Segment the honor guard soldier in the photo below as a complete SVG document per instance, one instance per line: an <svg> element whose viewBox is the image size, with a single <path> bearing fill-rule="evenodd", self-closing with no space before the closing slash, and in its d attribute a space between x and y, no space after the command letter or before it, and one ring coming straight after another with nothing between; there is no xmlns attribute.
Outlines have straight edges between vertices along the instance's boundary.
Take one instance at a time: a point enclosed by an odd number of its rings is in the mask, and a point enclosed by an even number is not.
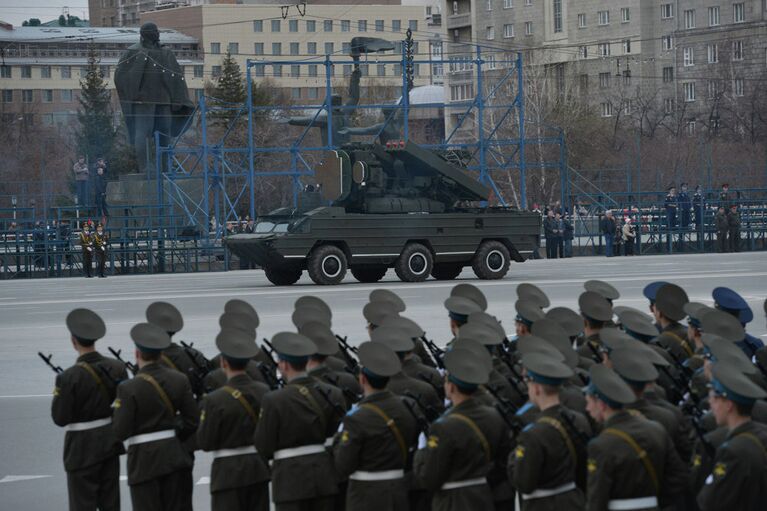
<svg viewBox="0 0 767 511"><path fill-rule="evenodd" d="M94 245L94 237L91 231L91 221L87 221L82 225L82 229L79 235L79 241L82 251L82 264L85 275L88 279L92 277L92 264Z"/></svg>
<svg viewBox="0 0 767 511"><path fill-rule="evenodd" d="M577 340L582 336L584 325L583 318L577 313L571 309L564 307L554 307L545 312L545 318L553 320L564 328L573 344L582 344Z"/></svg>
<svg viewBox="0 0 767 511"><path fill-rule="evenodd" d="M192 507L192 472L193 458L182 442L195 434L198 423L198 410L188 379L182 374L159 363L162 353L170 344L170 337L158 326L142 322L132 328L130 334L136 348L135 354L139 370L135 377L119 385L114 405L114 428L118 439L124 442L127 452L128 481L133 509L145 511L190 511Z"/></svg>
<svg viewBox="0 0 767 511"><path fill-rule="evenodd" d="M249 327L254 330L258 328L260 324L260 319L254 307L244 300L238 299L231 299L226 302L224 309L224 314L234 313L237 314L243 314L250 317ZM273 363L272 362L267 354L260 348L254 360L261 363L269 365ZM215 367L219 367L219 364L211 364Z"/></svg>
<svg viewBox="0 0 767 511"><path fill-rule="evenodd" d="M481 306L471 299L455 295L457 296L451 296L445 300L444 305L448 312L449 322L449 327L453 338L457 337L458 331L468 320L468 316L472 313L482 311Z"/></svg>
<svg viewBox="0 0 767 511"><path fill-rule="evenodd" d="M269 391L269 387L250 378L244 369L259 350L252 336L242 330L223 329L216 338L216 345L221 353L221 366L227 377L226 385L205 396L201 404L200 424L197 433L197 443L202 450L211 452L213 457L210 479L211 507L212 511L269 511L268 483L270 478L268 468L262 457L258 455L253 443L262 397Z"/></svg>
<svg viewBox="0 0 767 511"><path fill-rule="evenodd" d="M308 358L307 369L308 375L312 378L342 390L346 405L345 409L349 408L360 399L363 390L354 375L346 371L337 372L330 369L326 364L327 359L338 351L338 342L329 327L314 321L303 324L298 333L309 338L317 346L317 351Z"/></svg>
<svg viewBox="0 0 767 511"><path fill-rule="evenodd" d="M531 301L520 299L515 302L515 308L516 312L515 323L516 333L517 337L521 337L525 335L530 335L532 326L534 322L544 318L545 316L543 311L535 301Z"/></svg>
<svg viewBox="0 0 767 511"><path fill-rule="evenodd" d="M67 482L69 497L69 510L74 511L120 511L119 481L119 456L123 451L113 431L111 406L116 394L117 383L128 378L124 366L115 360L104 357L95 350L94 343L105 335L106 328L102 319L95 313L87 309L75 309L66 317L66 324L71 336L72 345L79 355L76 364L57 376L53 397L51 412L54 423L66 430L64 445L64 467L67 473Z"/></svg>
<svg viewBox="0 0 767 511"><path fill-rule="evenodd" d="M607 300L612 305L614 301L620 298L620 293L615 287L605 281L597 280L589 280L584 283L584 287L585 291L591 291L598 294Z"/></svg>
<svg viewBox="0 0 767 511"><path fill-rule="evenodd" d="M455 286L451 289L450 297L456 297L454 296L465 298L475 303L481 311L486 311L488 304L486 297L478 287L472 284L466 283L462 283Z"/></svg>
<svg viewBox="0 0 767 511"><path fill-rule="evenodd" d="M277 511L312 511L333 510L338 487L338 479L325 441L335 433L340 422L338 408L343 409L343 398L334 393L328 396L332 387L312 379L306 374L306 365L310 356L315 353L317 348L310 339L297 333L282 332L275 335L271 341L279 358L279 371L287 382L284 387L266 394L262 400L259 420L255 435L255 444L258 451L265 459L272 460L272 500Z"/></svg>
<svg viewBox="0 0 767 511"><path fill-rule="evenodd" d="M682 288L674 284L666 284L658 289L654 307L654 316L662 331L655 341L661 346L672 354L677 361L684 361L693 355L694 350L690 347L687 337L687 328L678 322L687 316L684 310L684 305L690 302L688 296Z"/></svg>
<svg viewBox="0 0 767 511"><path fill-rule="evenodd" d="M239 313L225 313L219 319L220 330L235 330L248 336L255 345L256 338L256 323L250 315ZM265 384L269 387L277 381L272 371L269 363L265 364L259 360L261 356L269 357L256 344L256 355L246 363L244 370L247 375L255 381ZM204 392L209 393L225 385L228 378L221 363L222 355L220 354L211 359L211 366L218 367L208 372L203 381Z"/></svg>
<svg viewBox="0 0 767 511"><path fill-rule="evenodd" d="M406 304L397 294L387 289L374 289L369 295L369 302L388 302L392 304L396 313L399 314L406 310Z"/></svg>
<svg viewBox="0 0 767 511"><path fill-rule="evenodd" d="M584 416L575 414L561 406L559 398L560 386L575 374L570 367L541 353L527 353L522 358L531 402L541 411L536 421L526 426L517 438L516 447L509 456L508 473L512 484L521 495L521 510L526 511L557 509L577 510L585 507L584 489L585 489L586 440L590 435L590 428Z"/></svg>
<svg viewBox="0 0 767 511"><path fill-rule="evenodd" d="M635 401L635 395L627 384L610 368L600 363L590 368L591 381L586 391L588 411L595 421L604 425L601 433L589 443L587 466L588 478L587 507L588 511L621 510L657 510L670 504L680 498L687 486L688 470L679 458L670 438L661 425L629 413L624 408Z"/></svg>
<svg viewBox="0 0 767 511"><path fill-rule="evenodd" d="M725 287L718 287L713 290L712 296L714 300L716 308L729 314L737 318L743 327L752 321L754 317L753 311L742 297L734 291ZM759 349L764 347L763 341L745 332L745 337L741 340L737 341L738 346L741 347L749 358L752 358Z"/></svg>
<svg viewBox="0 0 767 511"><path fill-rule="evenodd" d="M322 299L309 295L305 295L297 299L294 306L295 308L292 317L293 323L299 331L304 324L310 322L318 322L325 325L332 330L332 312L329 306ZM345 371L353 371L356 366L356 362L351 355L347 357L344 353L348 352L342 347L341 338L334 333L337 340L337 349L335 353L327 358L325 362L328 368L336 372Z"/></svg>
<svg viewBox="0 0 767 511"><path fill-rule="evenodd" d="M518 299L527 302L532 302L541 309L549 308L550 304L550 301L547 295L538 287L529 283L522 283L517 286L516 291Z"/></svg>
<svg viewBox="0 0 767 511"><path fill-rule="evenodd" d="M107 250L109 242L108 235L104 230L104 226L100 223L99 223L93 236L93 243L96 256L98 275L99 278L105 278L105 268L107 256Z"/></svg>
<svg viewBox="0 0 767 511"><path fill-rule="evenodd" d="M508 429L496 409L481 404L473 398L479 387L488 382L488 374L479 357L467 349L454 348L445 355L446 377L445 388L447 397L453 406L431 425L428 437L423 442L414 458L414 474L417 481L433 492L431 510L436 511L474 509L494 509L493 494L490 488L487 476L497 465L504 468L509 449Z"/></svg>
<svg viewBox="0 0 767 511"><path fill-rule="evenodd" d="M432 385L441 399L444 399L443 379L441 373L432 366L426 364L423 359L418 353L419 345L424 351L425 348L419 339L426 334L424 331L417 323L410 319L400 316L391 316L383 319L382 326L389 326L401 329L406 332L406 335L414 342L414 349L403 354L402 359L402 372L410 377L422 380ZM431 357L427 353L423 355L430 361Z"/></svg>
<svg viewBox="0 0 767 511"><path fill-rule="evenodd" d="M767 397L767 393L747 378L737 367L725 362L716 362L711 369L712 377L709 395L709 403L717 424L727 429L726 439L716 451L713 468L697 498L701 511L724 510L751 510L762 509L767 501L767 426L754 422L751 418L751 412L756 401Z"/></svg>
<svg viewBox="0 0 767 511"><path fill-rule="evenodd" d="M345 505L348 510L384 511L402 511L408 509L408 486L405 479L405 471L418 438L418 427L416 419L408 410L402 400L386 389L390 377L401 372L400 360L392 350L381 343L365 342L359 346L358 352L361 369L358 377L365 396L344 418L340 433L336 437L334 448L335 466L341 476L349 479Z"/></svg>
<svg viewBox="0 0 767 511"><path fill-rule="evenodd" d="M590 358L597 363L601 363L602 357L601 351L602 347L599 337L600 332L607 322L612 321L613 313L612 307L608 300L598 293L591 291L586 291L580 295L578 302L584 325L584 343L577 350L579 355L584 358Z"/></svg>
<svg viewBox="0 0 767 511"><path fill-rule="evenodd" d="M670 283L664 281L654 281L647 285L643 289L643 294L649 302L649 309L654 318L655 312L655 305L657 293L660 288L665 285ZM659 333L662 328L660 324L656 323L655 325Z"/></svg>

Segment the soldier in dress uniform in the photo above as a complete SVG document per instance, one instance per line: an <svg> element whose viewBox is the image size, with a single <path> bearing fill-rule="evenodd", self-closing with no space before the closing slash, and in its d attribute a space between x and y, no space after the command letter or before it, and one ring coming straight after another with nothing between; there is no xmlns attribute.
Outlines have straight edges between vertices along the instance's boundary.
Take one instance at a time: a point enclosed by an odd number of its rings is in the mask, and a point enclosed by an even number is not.
<svg viewBox="0 0 767 511"><path fill-rule="evenodd" d="M90 221L86 221L83 225L78 240L82 250L82 260L83 270L87 278L92 278L92 264L94 244Z"/></svg>
<svg viewBox="0 0 767 511"><path fill-rule="evenodd" d="M95 251L97 263L98 275L99 278L105 278L105 268L107 256L107 251L109 240L107 233L104 231L104 227L100 222L97 226L95 234L93 234L93 243Z"/></svg>
<svg viewBox="0 0 767 511"><path fill-rule="evenodd" d="M519 299L515 302L516 317L515 318L515 329L517 337L531 334L531 330L532 324L536 321L544 318L544 313L537 301L524 299L524 294L523 297Z"/></svg>
<svg viewBox="0 0 767 511"><path fill-rule="evenodd" d="M461 283L453 287L450 293L450 297L460 297L468 299L475 303L481 311L486 311L488 304L487 300L483 292L475 285L467 283Z"/></svg>
<svg viewBox="0 0 767 511"><path fill-rule="evenodd" d="M268 356L256 344L256 355L247 362L244 369L245 373L253 380L264 384L269 387L277 381L271 367L271 363L262 361L265 357L268 361ZM249 314L233 312L225 312L219 319L219 325L222 330L236 330L248 335L255 345L257 321ZM209 393L225 385L228 377L221 364L222 353L211 358L211 365L217 368L210 371L203 380L204 392Z"/></svg>
<svg viewBox="0 0 767 511"><path fill-rule="evenodd" d="M636 400L635 396L628 385L610 368L600 363L590 368L590 383L586 391L589 414L603 426L601 433L589 443L587 466L588 478L587 509L591 511L603 511L607 509L636 510L657 510L678 500L685 490L689 474L687 468L679 458L670 438L661 425L643 418L632 415L623 408Z"/></svg>
<svg viewBox="0 0 767 511"><path fill-rule="evenodd" d="M599 333L608 321L612 321L613 313L612 307L608 300L598 293L591 291L586 291L580 295L578 302L584 325L584 343L578 347L578 354L583 358L590 358L599 364L602 358L601 351L601 342L599 339Z"/></svg>
<svg viewBox="0 0 767 511"><path fill-rule="evenodd" d="M66 322L72 345L79 355L76 364L56 376L51 412L54 423L66 430L64 445L64 467L67 473L67 482L69 497L69 510L74 511L120 511L119 481L119 455L123 452L111 426L112 412L110 406L115 398L117 383L127 378L125 367L117 361L104 357L95 350L94 343L105 335L106 328L102 319L89 309L75 309L67 315Z"/></svg>
<svg viewBox="0 0 767 511"><path fill-rule="evenodd" d="M362 393L362 388L353 374L345 370L335 371L329 368L326 364L327 359L338 351L338 346L336 338L329 327L317 322L309 322L302 325L298 332L313 341L317 348L317 352L310 356L307 365L308 376L342 390L347 409L360 400Z"/></svg>
<svg viewBox="0 0 767 511"><path fill-rule="evenodd" d="M445 301L444 305L448 312L449 326L453 338L457 337L458 329L467 323L469 315L474 312L478 312L483 310L481 306L474 300L460 296L456 295L448 297ZM464 289L471 289L469 288L461 288Z"/></svg>
<svg viewBox="0 0 767 511"><path fill-rule="evenodd" d="M217 390L206 395L201 404L200 424L197 433L197 442L201 450L212 452L213 460L210 477L211 509L215 511L269 511L268 483L270 478L268 467L253 445L253 439L258 421L261 400L269 390L268 386L250 378L245 369L259 350L254 337L241 330L223 329L216 338L216 345L221 353L221 366L227 377L226 384Z"/></svg>
<svg viewBox="0 0 767 511"><path fill-rule="evenodd" d="M314 296L306 295L296 300L294 312L292 316L292 321L299 331L305 323L314 322L318 322L323 324L332 330L332 312L329 306L322 300ZM337 372L346 371L352 371L356 363L345 356L342 352L342 347L339 336L334 333L334 336L338 339L336 352L332 355L327 357L325 361L325 365L332 370Z"/></svg>
<svg viewBox="0 0 767 511"><path fill-rule="evenodd" d="M411 453L417 443L419 432L417 422L400 398L386 389L389 378L401 371L400 360L392 350L381 343L365 342L358 347L361 368L358 380L364 391L364 398L344 417L341 429L335 440L334 449L334 459L336 468L342 477L348 477L349 482L346 494L346 509L353 510L386 511L406 511L408 507L408 488L405 477L405 470L409 464Z"/></svg>
<svg viewBox="0 0 767 511"><path fill-rule="evenodd" d="M272 500L277 511L312 511L333 510L338 489L338 479L331 456L327 449L326 440L334 435L340 422L338 408L343 409L343 398L330 390L330 386L312 379L307 375L306 365L310 356L316 353L317 348L309 338L294 332L281 332L274 335L271 341L279 359L278 364L279 371L287 383L283 388L266 393L261 403L260 416L255 435L255 444L258 451L265 459L272 460Z"/></svg>
<svg viewBox="0 0 767 511"><path fill-rule="evenodd" d="M414 321L408 318L401 316L390 316L384 319L381 326L388 326L401 329L405 331L407 336L413 341L414 345L413 350L404 353L401 359L402 365L402 371L409 377L422 380L432 385L441 399L444 399L443 378L439 371L432 366L426 364L421 357L417 353L419 345L423 348L420 338L425 335L424 330ZM431 357L427 354L427 359L431 361Z"/></svg>
<svg viewBox="0 0 767 511"><path fill-rule="evenodd" d="M134 378L119 385L114 403L114 428L117 438L124 442L127 452L128 484L130 488L133 509L145 511L192 511L192 472L193 458L182 442L194 435L198 424L199 413L188 378L160 363L162 353L170 344L170 337L161 327L148 323L141 323L132 328L130 334L136 348L135 355L139 370Z"/></svg>
<svg viewBox="0 0 767 511"><path fill-rule="evenodd" d="M566 307L554 307L545 312L545 317L548 319L554 320L564 328L573 344L574 345L580 345L579 338L582 336L584 324L583 319L578 313Z"/></svg>
<svg viewBox="0 0 767 511"><path fill-rule="evenodd" d="M509 456L508 475L513 485L521 495L521 510L526 511L557 509L579 510L585 508L585 487L586 445L584 440L590 436L590 428L584 416L579 416L579 425L575 424L570 411L563 409L559 399L560 386L575 374L570 367L541 353L527 353L522 358L522 364L525 368L530 400L541 411L536 421L527 425L517 438L517 445Z"/></svg>
<svg viewBox="0 0 767 511"><path fill-rule="evenodd" d="M607 300L612 305L614 301L620 298L620 293L615 287L605 281L597 280L589 280L584 283L584 287L585 291L591 291L598 294Z"/></svg>
<svg viewBox="0 0 767 511"><path fill-rule="evenodd" d="M713 468L697 498L701 511L761 509L767 501L767 426L754 422L751 418L751 411L756 401L767 397L767 393L752 382L735 367L727 362L722 361L713 364L709 400L711 409L718 425L726 428L727 434L726 439L716 451Z"/></svg>
<svg viewBox="0 0 767 511"><path fill-rule="evenodd" d="M522 283L517 286L516 291L518 300L534 302L540 309L544 309L550 307L550 301L547 295L538 287L529 283Z"/></svg>
<svg viewBox="0 0 767 511"><path fill-rule="evenodd" d="M687 338L687 328L678 322L686 317L683 307L689 300L688 296L682 288L674 284L665 284L658 289L653 310L656 322L661 328L661 333L655 341L672 354L677 361L685 361L694 353L690 345Z"/></svg>
<svg viewBox="0 0 767 511"><path fill-rule="evenodd" d="M669 283L665 281L654 281L647 285L643 289L643 295L648 299L649 303L649 309L654 318L655 310L654 312L657 293L660 288ZM656 327L659 333L662 328L660 324L656 323Z"/></svg>
<svg viewBox="0 0 767 511"><path fill-rule="evenodd" d="M470 351L456 347L445 354L444 361L446 368L445 392L452 405L430 428L429 434L420 445L414 460L414 474L417 481L433 492L431 510L438 511L472 509L493 509L493 495L488 484L487 475L497 467L504 470L509 450L509 437L507 427L496 409L483 405L473 397L480 386L488 382L488 374L479 357Z"/></svg>
<svg viewBox="0 0 767 511"><path fill-rule="evenodd" d="M397 316L406 311L406 304L397 294L387 289L376 289L370 292L369 299L370 302L383 301L392 303L395 307L394 311ZM433 361L421 338L425 333L419 326L420 332L414 339L415 347L414 352L417 357L419 362L432 368L436 367Z"/></svg>
<svg viewBox="0 0 767 511"><path fill-rule="evenodd" d="M718 287L713 290L712 294L715 304L715 308L737 317L743 328L754 319L754 315L752 310L744 299L737 292L725 287ZM759 349L764 348L764 343L759 339L751 335L746 332L744 338L737 343L749 357L753 357Z"/></svg>

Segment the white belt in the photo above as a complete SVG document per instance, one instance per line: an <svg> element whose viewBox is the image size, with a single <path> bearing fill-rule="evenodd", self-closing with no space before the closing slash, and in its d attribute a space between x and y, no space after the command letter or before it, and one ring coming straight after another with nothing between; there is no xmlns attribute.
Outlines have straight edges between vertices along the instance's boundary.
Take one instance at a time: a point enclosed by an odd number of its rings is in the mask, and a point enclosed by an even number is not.
<svg viewBox="0 0 767 511"><path fill-rule="evenodd" d="M625 511L652 508L658 506L658 499L653 495L652 497L647 497L628 499L620 499L610 500L608 503L607 509L613 511Z"/></svg>
<svg viewBox="0 0 767 511"><path fill-rule="evenodd" d="M334 438L332 435L331 437L327 437L324 444L325 447L331 447L333 446Z"/></svg>
<svg viewBox="0 0 767 511"><path fill-rule="evenodd" d="M72 423L63 427L67 431L83 431L97 428L102 427L108 425L112 423L111 417L106 417L108 418L104 418L86 422Z"/></svg>
<svg viewBox="0 0 767 511"><path fill-rule="evenodd" d="M311 445L306 445L298 447L278 450L273 454L274 460L279 460L302 456L327 452L326 448L324 444L313 444Z"/></svg>
<svg viewBox="0 0 767 511"><path fill-rule="evenodd" d="M124 443L126 449L132 445L136 445L165 439L174 438L176 434L175 430L164 430L132 436L125 440Z"/></svg>
<svg viewBox="0 0 767 511"><path fill-rule="evenodd" d="M248 454L256 454L257 452L256 448L252 445L247 445L249 446L245 446L234 448L221 449L212 451L212 455L214 459L226 457L236 456Z"/></svg>
<svg viewBox="0 0 767 511"><path fill-rule="evenodd" d="M527 500L543 498L549 497L567 492L572 490L576 488L575 482L570 482L554 488L546 489L538 489L528 494L522 494L522 499Z"/></svg>
<svg viewBox="0 0 767 511"><path fill-rule="evenodd" d="M356 471L349 476L349 480L364 481L382 481L399 479L404 478L404 470L400 469L393 469L395 470L375 471Z"/></svg>
<svg viewBox="0 0 767 511"><path fill-rule="evenodd" d="M487 483L486 477L481 477L479 478L470 479L466 480L447 482L442 485L441 490L450 490L473 486L481 485Z"/></svg>

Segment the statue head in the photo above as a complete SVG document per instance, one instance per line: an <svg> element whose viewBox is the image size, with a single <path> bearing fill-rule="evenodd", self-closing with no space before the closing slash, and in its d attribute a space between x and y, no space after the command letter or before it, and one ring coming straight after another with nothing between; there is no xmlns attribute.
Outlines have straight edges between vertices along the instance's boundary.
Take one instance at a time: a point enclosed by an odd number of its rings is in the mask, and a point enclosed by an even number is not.
<svg viewBox="0 0 767 511"><path fill-rule="evenodd" d="M140 33L141 41L150 43L154 45L158 45L160 36L158 28L156 24L151 22L147 22L142 25L140 29Z"/></svg>

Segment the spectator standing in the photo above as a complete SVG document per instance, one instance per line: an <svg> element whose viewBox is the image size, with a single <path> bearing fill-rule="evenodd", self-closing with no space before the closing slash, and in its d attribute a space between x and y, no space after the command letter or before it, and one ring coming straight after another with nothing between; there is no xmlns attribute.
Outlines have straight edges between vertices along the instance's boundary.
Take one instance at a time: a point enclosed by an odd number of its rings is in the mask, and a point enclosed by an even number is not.
<svg viewBox="0 0 767 511"><path fill-rule="evenodd" d="M681 190L677 197L678 212L680 216L680 224L683 230L689 229L690 221L691 217L690 213L692 202L688 192L688 183L681 183Z"/></svg>
<svg viewBox="0 0 767 511"><path fill-rule="evenodd" d="M737 204L732 204L727 218L728 224L728 228L729 248L731 252L740 252L740 231L741 219L737 208Z"/></svg>
<svg viewBox="0 0 767 511"><path fill-rule="evenodd" d="M574 228L569 216L566 214L563 219L563 235L564 253L564 257L568 258L572 257L572 250L574 234Z"/></svg>
<svg viewBox="0 0 767 511"><path fill-rule="evenodd" d="M80 206L87 206L87 195L88 181L90 176L90 172L84 156L80 156L73 167L73 172L75 177L76 191L76 196Z"/></svg>
<svg viewBox="0 0 767 511"><path fill-rule="evenodd" d="M671 230L675 228L677 224L677 195L675 185L668 188L668 193L665 199L665 205L667 225L668 229Z"/></svg>
<svg viewBox="0 0 767 511"><path fill-rule="evenodd" d="M730 199L729 188L729 183L724 183L719 194L719 204L726 209L728 207Z"/></svg>
<svg viewBox="0 0 767 511"><path fill-rule="evenodd" d="M692 203L694 212L695 229L699 232L703 231L702 230L702 224L703 214L704 200L701 186L697 185L692 199Z"/></svg>
<svg viewBox="0 0 767 511"><path fill-rule="evenodd" d="M96 169L95 184L95 195L96 211L97 217L101 218L103 223L108 216L106 197L107 186L106 175L106 164L102 158L99 158Z"/></svg>
<svg viewBox="0 0 767 511"><path fill-rule="evenodd" d="M543 224L546 244L547 259L553 259L557 257L556 246L556 240L557 222L551 209L549 209Z"/></svg>
<svg viewBox="0 0 767 511"><path fill-rule="evenodd" d="M605 240L605 252L607 257L612 257L614 254L613 250L614 238L616 230L616 223L611 210L607 210L600 224L600 228Z"/></svg>
<svg viewBox="0 0 767 511"><path fill-rule="evenodd" d="M715 222L717 234L717 240L718 252L722 253L727 252L727 237L729 229L729 225L728 216L723 205L720 205L715 216Z"/></svg>
<svg viewBox="0 0 767 511"><path fill-rule="evenodd" d="M555 217L556 227L554 239L556 250L556 257L560 258L564 258L563 235L564 237L564 224L561 213L555 209Z"/></svg>
<svg viewBox="0 0 767 511"><path fill-rule="evenodd" d="M622 236L624 241L625 247L625 256L634 256L634 245L636 242L636 231L631 219L628 215L627 217L626 215L624 224L622 228Z"/></svg>

